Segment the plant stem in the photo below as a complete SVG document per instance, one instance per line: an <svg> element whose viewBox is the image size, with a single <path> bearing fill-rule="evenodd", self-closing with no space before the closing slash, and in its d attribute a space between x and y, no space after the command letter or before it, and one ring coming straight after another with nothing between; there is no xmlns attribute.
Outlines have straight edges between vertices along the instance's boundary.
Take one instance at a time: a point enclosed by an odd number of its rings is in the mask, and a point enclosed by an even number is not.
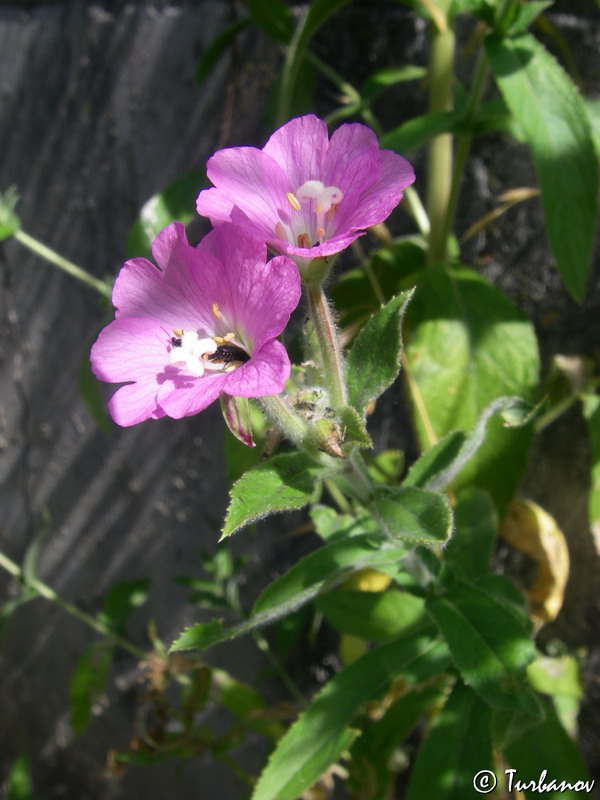
<svg viewBox="0 0 600 800"><path fill-rule="evenodd" d="M331 310L321 284L307 285L307 292L310 317L314 327L318 342L325 383L330 395L330 401L334 408L340 408L347 405L347 391L345 383L342 352Z"/></svg>
<svg viewBox="0 0 600 800"><path fill-rule="evenodd" d="M281 395L271 395L260 398L260 402L270 420L272 420L280 431L291 441L299 445L305 440L308 434L308 427L302 418L294 412L285 401Z"/></svg>
<svg viewBox="0 0 600 800"><path fill-rule="evenodd" d="M447 239L445 232L445 224L452 183L452 147L453 143L451 134L441 134L433 139L429 146L427 174L427 208L430 225L428 263L433 264L446 261ZM444 30L432 25L431 36L431 48L429 72L431 81L429 111L433 113L452 110L452 88L454 73L455 36L453 30L449 27Z"/></svg>
<svg viewBox="0 0 600 800"><path fill-rule="evenodd" d="M3 553L0 552L0 566L19 580L26 586L34 590L41 596L57 605L72 616L76 618L117 644L135 657L141 660L145 659L147 655L144 651L112 631L104 624L96 618L84 612L68 601L59 596L51 587L36 578L26 578L22 569Z"/></svg>
<svg viewBox="0 0 600 800"><path fill-rule="evenodd" d="M432 425L424 402L419 387L412 374L408 358L404 349L401 356L402 362L402 366L413 402L420 418L430 446L436 444L438 440Z"/></svg>
<svg viewBox="0 0 600 800"><path fill-rule="evenodd" d="M464 170L469 153L473 137L470 131L478 109L485 86L489 70L489 65L483 52L480 48L476 65L465 114L463 120L465 126L469 132L459 137L456 150L451 189L446 211L446 215L443 227L443 239L447 240L453 228L456 211Z"/></svg>
<svg viewBox="0 0 600 800"><path fill-rule="evenodd" d="M95 290L105 297L111 299L111 289L106 283L96 278L75 264L71 262L53 250L23 231L19 229L14 232L13 237L22 244L38 255Z"/></svg>

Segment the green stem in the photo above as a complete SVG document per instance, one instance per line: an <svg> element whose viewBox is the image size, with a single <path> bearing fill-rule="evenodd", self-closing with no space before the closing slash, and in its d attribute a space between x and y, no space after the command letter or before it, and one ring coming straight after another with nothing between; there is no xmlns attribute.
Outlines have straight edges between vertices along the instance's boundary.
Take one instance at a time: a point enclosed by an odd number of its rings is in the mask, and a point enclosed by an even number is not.
<svg viewBox="0 0 600 800"><path fill-rule="evenodd" d="M489 65L483 51L480 50L471 87L463 122L465 127L469 132L459 137L456 150L451 189L446 211L446 215L443 227L443 239L447 240L453 228L457 205L464 171L473 138L471 131L486 83L489 70Z"/></svg>
<svg viewBox="0 0 600 800"><path fill-rule="evenodd" d="M338 409L347 405L348 401L344 375L343 356L331 310L321 284L307 285L309 313L317 338L324 378L330 397L330 401L333 407Z"/></svg>
<svg viewBox="0 0 600 800"><path fill-rule="evenodd" d="M104 624L96 618L82 611L74 605L61 597L50 586L35 578L26 579L23 570L3 553L0 552L0 566L19 580L26 586L34 590L41 596L57 605L72 616L76 618L117 644L135 657L141 660L145 659L147 654L142 650L112 631Z"/></svg>
<svg viewBox="0 0 600 800"><path fill-rule="evenodd" d="M429 238L428 262L432 264L446 261L447 241L445 233L445 224L452 183L452 149L453 143L451 134L443 134L434 138L430 144L428 153L427 194L427 210L431 228ZM441 31L432 25L430 63L429 72L431 81L429 111L433 113L452 110L452 87L454 75L455 36L451 28Z"/></svg>
<svg viewBox="0 0 600 800"><path fill-rule="evenodd" d="M280 394L276 395L264 396L260 398L260 402L268 417L284 435L288 439L298 445L305 441L309 433L308 427L304 420L292 410Z"/></svg>
<svg viewBox="0 0 600 800"><path fill-rule="evenodd" d="M421 234L425 236L429 236L431 228L429 218L418 193L412 186L405 188L402 204L405 205L405 209L414 219Z"/></svg>
<svg viewBox="0 0 600 800"><path fill-rule="evenodd" d="M15 239L35 253L51 263L95 290L105 297L111 299L111 289L106 283L96 278L78 266L66 259L56 252L20 229L15 231L13 235Z"/></svg>

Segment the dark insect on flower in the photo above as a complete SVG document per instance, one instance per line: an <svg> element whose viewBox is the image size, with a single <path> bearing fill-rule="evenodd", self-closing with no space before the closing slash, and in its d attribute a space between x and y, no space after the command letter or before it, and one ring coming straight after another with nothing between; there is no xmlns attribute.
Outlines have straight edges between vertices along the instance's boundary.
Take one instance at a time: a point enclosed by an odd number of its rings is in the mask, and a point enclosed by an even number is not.
<svg viewBox="0 0 600 800"><path fill-rule="evenodd" d="M172 336L171 339L171 343L173 347L181 347L182 345L182 338L180 337Z"/></svg>
<svg viewBox="0 0 600 800"><path fill-rule="evenodd" d="M208 355L208 360L216 362L221 362L228 364L234 361L244 363L250 359L250 355L240 347L228 344L218 346L215 352Z"/></svg>

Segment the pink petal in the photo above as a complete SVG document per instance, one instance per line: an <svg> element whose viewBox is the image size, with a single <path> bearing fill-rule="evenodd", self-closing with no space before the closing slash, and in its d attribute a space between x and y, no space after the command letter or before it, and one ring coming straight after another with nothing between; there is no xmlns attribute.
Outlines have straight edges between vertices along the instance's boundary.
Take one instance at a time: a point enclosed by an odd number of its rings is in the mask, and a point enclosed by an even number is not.
<svg viewBox="0 0 600 800"><path fill-rule="evenodd" d="M305 182L312 179L321 179L323 167L329 144L327 124L312 114L293 119L274 132L263 149L263 153L274 159L286 174L290 185L290 190L294 192Z"/></svg>
<svg viewBox="0 0 600 800"><path fill-rule="evenodd" d="M290 191L289 181L279 165L271 158L255 148L247 147L236 147L218 151L209 160L207 166L207 175L216 188L202 191L199 195L197 202L197 212L210 217L215 212L217 222L222 222L224 209L235 205L248 214L259 228L271 235L282 213L289 213L290 206L285 194Z"/></svg>
<svg viewBox="0 0 600 800"><path fill-rule="evenodd" d="M270 340L259 351L254 354L250 361L227 375L223 390L234 396L247 397L257 397L275 394L282 392L291 370L290 361L284 346L278 340Z"/></svg>
<svg viewBox="0 0 600 800"><path fill-rule="evenodd" d="M224 223L204 237L198 248L201 253L209 253L222 264L224 273L219 287L215 287L220 310L226 310L235 322L234 330L251 340L255 349L259 349L265 341L280 334L287 324L291 313L298 304L301 294L300 280L296 266L290 259L280 256L266 263L266 245L233 225Z"/></svg>
<svg viewBox="0 0 600 800"><path fill-rule="evenodd" d="M227 377L227 373L216 373L206 374L202 377L195 379L178 379L177 375L165 381L159 388L157 396L158 404L168 416L178 419L198 413L207 407L218 398L222 391Z"/></svg>

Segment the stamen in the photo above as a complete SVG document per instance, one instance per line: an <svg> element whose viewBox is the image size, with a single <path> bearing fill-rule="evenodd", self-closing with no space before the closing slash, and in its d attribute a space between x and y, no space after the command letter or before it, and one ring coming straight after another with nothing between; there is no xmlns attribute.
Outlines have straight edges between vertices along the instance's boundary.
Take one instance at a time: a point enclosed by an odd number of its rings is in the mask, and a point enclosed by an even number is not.
<svg viewBox="0 0 600 800"><path fill-rule="evenodd" d="M309 234L305 232L298 234L297 239L297 243L298 247L303 248L310 248L311 244Z"/></svg>
<svg viewBox="0 0 600 800"><path fill-rule="evenodd" d="M217 302L213 302L212 307L212 312L218 321L219 320L221 319L221 316Z"/></svg>
<svg viewBox="0 0 600 800"><path fill-rule="evenodd" d="M298 199L292 192L288 192L286 195L288 201L294 210L299 211L301 210L301 206Z"/></svg>
<svg viewBox="0 0 600 800"><path fill-rule="evenodd" d="M285 241L286 239L285 230L282 223L278 221L275 226L275 235L280 239Z"/></svg>
<svg viewBox="0 0 600 800"><path fill-rule="evenodd" d="M316 230L316 235L320 243L322 243L325 238L325 230L323 227L319 226Z"/></svg>

